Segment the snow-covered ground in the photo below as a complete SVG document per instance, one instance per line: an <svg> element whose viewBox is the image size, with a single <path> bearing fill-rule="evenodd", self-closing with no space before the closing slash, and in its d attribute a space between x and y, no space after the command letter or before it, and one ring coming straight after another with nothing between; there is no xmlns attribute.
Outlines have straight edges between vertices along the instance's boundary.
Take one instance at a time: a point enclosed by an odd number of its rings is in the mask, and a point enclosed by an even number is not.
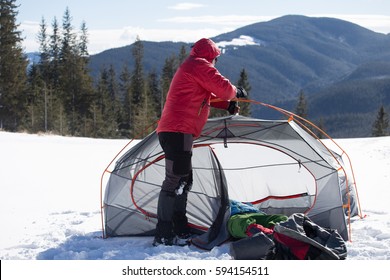
<svg viewBox="0 0 390 280"><path fill-rule="evenodd" d="M115 155L128 141L124 140L110 140L64 137L49 135L32 135L20 133L0 132L0 211L1 219L0 240L0 260L186 260L230 260L229 245L225 244L210 251L203 251L193 246L187 247L151 247L152 237L115 238L102 239L102 231L100 205L100 182L102 173ZM343 139L335 140L349 155L354 169L362 211L367 216L363 219L353 218L352 223L352 242L348 242L348 260L390 260L390 137Z"/></svg>

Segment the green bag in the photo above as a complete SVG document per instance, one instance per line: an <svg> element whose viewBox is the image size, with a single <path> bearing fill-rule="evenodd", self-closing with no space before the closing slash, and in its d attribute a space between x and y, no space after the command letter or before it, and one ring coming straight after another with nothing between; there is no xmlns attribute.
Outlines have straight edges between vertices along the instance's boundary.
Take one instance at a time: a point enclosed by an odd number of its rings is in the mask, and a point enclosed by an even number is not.
<svg viewBox="0 0 390 280"><path fill-rule="evenodd" d="M236 238L243 238L248 237L246 233L247 227L252 224L259 224L263 226L268 228L272 228L276 223L285 221L289 218L287 216L279 214L269 215L262 213L245 213L243 214L237 214L230 217L228 221L228 230L231 235Z"/></svg>

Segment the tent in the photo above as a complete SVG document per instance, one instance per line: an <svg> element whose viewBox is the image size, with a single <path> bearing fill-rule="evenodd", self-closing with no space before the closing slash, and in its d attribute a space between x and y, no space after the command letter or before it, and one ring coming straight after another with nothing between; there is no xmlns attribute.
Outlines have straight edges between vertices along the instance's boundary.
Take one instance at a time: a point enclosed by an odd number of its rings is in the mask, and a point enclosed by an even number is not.
<svg viewBox="0 0 390 280"><path fill-rule="evenodd" d="M264 120L235 115L208 120L199 138L194 141L193 154L193 171L194 183L188 198L187 213L190 225L199 235L191 241L200 248L211 249L230 238L226 226L230 213L230 201L250 202L266 214L284 214L303 213L322 227L336 229L345 240L349 238L348 223L349 216L357 214L355 184L351 177L351 168L344 163L342 153L328 148L321 140L316 138L299 123L292 118L285 120ZM163 152L159 144L157 133L153 132L122 154L109 174L103 198L102 193L102 219L103 233L104 237L127 236L144 236L153 235L156 223L157 203L160 187L165 175L165 164Z"/></svg>

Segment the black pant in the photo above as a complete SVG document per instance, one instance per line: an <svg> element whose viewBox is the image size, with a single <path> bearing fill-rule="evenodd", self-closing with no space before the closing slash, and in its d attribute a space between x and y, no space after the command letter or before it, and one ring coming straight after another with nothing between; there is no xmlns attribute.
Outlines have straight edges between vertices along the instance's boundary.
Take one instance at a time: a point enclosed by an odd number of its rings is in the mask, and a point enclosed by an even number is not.
<svg viewBox="0 0 390 280"><path fill-rule="evenodd" d="M193 136L189 134L166 132L161 132L159 135L160 144L165 154L165 178L162 184L162 188L159 197L157 212L158 220L156 231L156 236L160 237L168 238L189 232L188 221L186 214L187 199L188 193L192 185L192 165L191 161L192 155Z"/></svg>
<svg viewBox="0 0 390 280"><path fill-rule="evenodd" d="M192 154L193 136L190 134L176 133L170 132L159 132L159 138L160 144L165 154L165 162L166 166L165 173L165 179L162 185L162 189L170 192L174 192L175 190L183 180L188 180L193 178L189 178L192 172L192 164L191 162Z"/></svg>

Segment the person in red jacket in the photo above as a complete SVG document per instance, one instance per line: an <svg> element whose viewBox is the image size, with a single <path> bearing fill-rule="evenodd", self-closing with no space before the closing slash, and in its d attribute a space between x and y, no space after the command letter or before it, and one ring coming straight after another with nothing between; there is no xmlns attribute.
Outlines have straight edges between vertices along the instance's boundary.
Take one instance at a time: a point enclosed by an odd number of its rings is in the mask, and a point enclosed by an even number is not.
<svg viewBox="0 0 390 280"><path fill-rule="evenodd" d="M202 38L193 45L189 57L184 61L175 74L170 85L163 111L157 128L160 144L165 154L165 178L162 185L158 200L156 233L153 243L154 247L160 244L169 245L186 245L190 236L186 213L187 197L192 185L192 153L193 139L199 136L209 116L210 106L228 110L230 114L237 114L239 109L236 101L231 99L246 97L247 93L244 89L236 87L215 68L215 64L221 51L211 39Z"/></svg>

